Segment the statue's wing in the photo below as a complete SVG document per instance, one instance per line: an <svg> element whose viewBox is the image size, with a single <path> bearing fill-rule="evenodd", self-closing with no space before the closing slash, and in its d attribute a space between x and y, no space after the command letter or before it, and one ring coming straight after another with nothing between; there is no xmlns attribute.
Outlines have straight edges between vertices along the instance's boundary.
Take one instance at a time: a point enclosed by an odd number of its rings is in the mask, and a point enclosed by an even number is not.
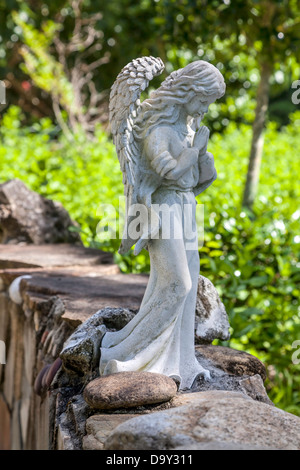
<svg viewBox="0 0 300 470"><path fill-rule="evenodd" d="M138 145L134 140L132 130L138 111L140 104L140 96L154 76L161 74L164 69L164 64L160 58L156 58L149 56L135 59L124 67L117 77L111 89L109 108L109 117L113 139L123 175L124 193L127 198L131 196L136 179L140 156Z"/></svg>

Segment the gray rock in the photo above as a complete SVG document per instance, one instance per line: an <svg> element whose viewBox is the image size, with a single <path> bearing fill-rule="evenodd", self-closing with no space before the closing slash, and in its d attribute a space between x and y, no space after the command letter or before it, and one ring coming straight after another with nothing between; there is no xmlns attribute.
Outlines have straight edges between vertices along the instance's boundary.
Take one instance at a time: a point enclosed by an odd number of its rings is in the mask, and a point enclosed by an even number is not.
<svg viewBox="0 0 300 470"><path fill-rule="evenodd" d="M115 308L107 307L94 314L98 316L101 322L102 321L106 327L108 331L113 331L122 329L135 315L136 312L126 308Z"/></svg>
<svg viewBox="0 0 300 470"><path fill-rule="evenodd" d="M240 386L242 390L242 391L255 400L274 406L274 405L268 397L261 376L258 374L255 375L250 377L244 378L240 381Z"/></svg>
<svg viewBox="0 0 300 470"><path fill-rule="evenodd" d="M85 431L82 441L82 448L85 450L103 450L105 441L117 426L133 418L137 415L126 413L107 413L103 414L96 414L91 416L86 420ZM174 450L247 450L255 448L236 443L221 442L217 440L217 441L204 442L193 444L187 447L179 447ZM194 402L200 393L196 392L191 394L178 394L167 404L172 407L176 407L188 404ZM147 413L156 412L154 411L160 408L155 407L155 409L150 411L144 408L144 412L138 411L140 415ZM257 451L263 448L257 447ZM130 409L131 413L136 410Z"/></svg>
<svg viewBox="0 0 300 470"><path fill-rule="evenodd" d="M173 450L182 450L180 451L189 450L244 450L277 450L258 446L250 446L237 443L226 443L218 441L210 441L208 442L203 442L195 444L193 444L187 447L178 447Z"/></svg>
<svg viewBox="0 0 300 470"><path fill-rule="evenodd" d="M45 198L33 191L29 190L23 182L15 178L0 185L0 243L7 244L13 244L22 243L39 245L45 243L74 243L82 245L78 232L69 230L70 227L79 227L71 219L68 213L59 202L53 201Z"/></svg>
<svg viewBox="0 0 300 470"><path fill-rule="evenodd" d="M210 280L203 276L199 275L196 306L195 327L195 341L199 344L210 344L214 339L227 340L230 338L229 332L229 327L230 327L227 314L224 306L220 299L218 292Z"/></svg>
<svg viewBox="0 0 300 470"><path fill-rule="evenodd" d="M99 361L100 353L100 343L106 331L105 325L94 326L92 321L87 320L86 322L76 329L76 330L64 344L63 349L60 354L65 369L72 370L83 375L90 373L92 369L97 363Z"/></svg>
<svg viewBox="0 0 300 470"><path fill-rule="evenodd" d="M102 450L105 440L118 425L128 420L129 419L133 418L133 414L98 414L92 416L87 419L85 429L86 427L86 433L83 439L82 446L84 450Z"/></svg>
<svg viewBox="0 0 300 470"><path fill-rule="evenodd" d="M60 354L62 360L65 368L78 372L82 375L89 373L95 367L99 364L100 356L100 346L102 338L107 330L118 330L125 326L134 315L134 313L128 309L107 307L98 311L87 320L79 326L64 344L63 349Z"/></svg>
<svg viewBox="0 0 300 470"><path fill-rule="evenodd" d="M91 407L104 410L108 409L131 408L151 404L162 403L170 400L177 394L177 387L173 379L161 374L149 372L122 372L100 377L99 377L90 382L86 387L83 394L85 400Z"/></svg>
<svg viewBox="0 0 300 470"><path fill-rule="evenodd" d="M61 414L57 428L57 450L76 450L76 446L74 438L71 433L69 423L65 412L64 414Z"/></svg>
<svg viewBox="0 0 300 470"><path fill-rule="evenodd" d="M105 441L104 448L108 450L171 450L180 448L190 449L210 443L239 448L245 446L250 449L262 448L267 449L300 450L300 418L277 408L254 400L238 392L214 391L194 393L194 398L189 394L191 403L168 410L140 416L132 419L118 426Z"/></svg>
<svg viewBox="0 0 300 470"><path fill-rule="evenodd" d="M198 345L196 348L196 358L210 371L211 379L208 381L204 381L199 378L197 378L193 385L193 390L198 391L221 390L241 392L255 400L260 401L273 406L273 404L269 398L263 383L266 378L266 370L264 364L254 356L242 351L235 350L231 348L211 345Z"/></svg>
<svg viewBox="0 0 300 470"><path fill-rule="evenodd" d="M196 345L196 355L200 362L206 359L217 368L225 372L229 375L238 376L250 376L259 374L264 382L266 378L266 369L263 363L256 357L246 352L227 347L211 345Z"/></svg>

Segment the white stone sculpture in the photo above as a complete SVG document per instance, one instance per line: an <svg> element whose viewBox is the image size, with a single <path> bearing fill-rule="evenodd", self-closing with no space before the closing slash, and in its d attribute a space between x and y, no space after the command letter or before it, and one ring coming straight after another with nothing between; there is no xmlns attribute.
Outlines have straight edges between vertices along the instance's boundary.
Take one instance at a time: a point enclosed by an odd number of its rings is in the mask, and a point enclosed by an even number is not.
<svg viewBox="0 0 300 470"><path fill-rule="evenodd" d="M148 285L138 314L120 331L105 333L101 345L100 374L104 375L123 371L147 371L165 374L179 381L179 389L190 388L198 374L209 379L209 372L200 365L195 357L194 342L195 309L198 277L200 270L195 216L196 204L195 197L213 183L216 177L213 155L206 150L210 131L200 123L210 104L225 93L225 81L218 69L204 61L196 61L170 74L158 89L154 91L141 103L139 99L151 79L163 71L164 65L159 58L145 57L131 61L119 74L111 90L110 103L110 118L112 133L121 166L127 206L126 225L119 253L126 253L135 244L134 254L138 254L144 247L149 251L151 270ZM166 221L170 222L168 226L165 235L163 226Z"/></svg>

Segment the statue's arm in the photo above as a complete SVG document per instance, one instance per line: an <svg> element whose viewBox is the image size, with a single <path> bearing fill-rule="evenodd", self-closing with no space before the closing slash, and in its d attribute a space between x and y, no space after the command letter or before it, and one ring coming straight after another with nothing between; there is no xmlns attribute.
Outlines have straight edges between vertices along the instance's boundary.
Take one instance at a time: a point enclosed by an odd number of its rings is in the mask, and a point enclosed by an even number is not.
<svg viewBox="0 0 300 470"><path fill-rule="evenodd" d="M198 148L187 148L182 151L180 155L176 158L173 157L170 151L170 142L172 138L172 133L167 131L162 133L162 130L155 130L147 137L144 148L154 170L162 177L172 180L177 180L192 166L196 164L198 160L199 150Z"/></svg>
<svg viewBox="0 0 300 470"><path fill-rule="evenodd" d="M199 169L199 174L198 187L206 187L213 182L216 178L216 170L214 164L214 158L212 154L207 151L207 147L209 136L209 129L205 126L201 126L195 134L193 142L193 147L198 147L199 151L199 157L198 161Z"/></svg>
<svg viewBox="0 0 300 470"><path fill-rule="evenodd" d="M215 167L214 164L214 158L212 153L208 152L207 152L199 158L199 166L200 172L199 183L202 183L208 181L212 179L216 173Z"/></svg>
<svg viewBox="0 0 300 470"><path fill-rule="evenodd" d="M195 188L194 187L194 191L195 197L201 193L213 183L217 177L217 173L214 164L214 160L213 156L210 152L206 152L204 155L200 156L199 161L199 172L200 174L198 182Z"/></svg>
<svg viewBox="0 0 300 470"><path fill-rule="evenodd" d="M199 152L199 150L195 148L188 148L183 150L183 151L179 156L175 167L165 175L165 178L172 180L178 180L181 176L185 174L189 168L193 166L197 163Z"/></svg>

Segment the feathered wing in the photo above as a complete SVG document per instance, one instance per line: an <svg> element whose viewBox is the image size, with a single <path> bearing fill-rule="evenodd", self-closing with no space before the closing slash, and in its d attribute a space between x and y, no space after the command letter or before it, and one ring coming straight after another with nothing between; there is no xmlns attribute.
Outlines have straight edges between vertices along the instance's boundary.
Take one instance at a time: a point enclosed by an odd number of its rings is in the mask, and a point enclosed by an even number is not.
<svg viewBox="0 0 300 470"><path fill-rule="evenodd" d="M139 171L141 155L139 145L135 140L132 130L139 111L141 92L145 90L152 79L164 71L164 64L160 58L148 57L144 57L135 59L124 67L117 77L112 87L110 95L109 112L109 117L113 139L115 145L123 176L124 192L126 198L127 212L133 204L137 203L140 183ZM126 212L126 219L127 223L125 228L122 242L119 251L121 253L126 253L138 239L130 238L127 230L128 222L128 215ZM134 252L140 251L141 248Z"/></svg>

